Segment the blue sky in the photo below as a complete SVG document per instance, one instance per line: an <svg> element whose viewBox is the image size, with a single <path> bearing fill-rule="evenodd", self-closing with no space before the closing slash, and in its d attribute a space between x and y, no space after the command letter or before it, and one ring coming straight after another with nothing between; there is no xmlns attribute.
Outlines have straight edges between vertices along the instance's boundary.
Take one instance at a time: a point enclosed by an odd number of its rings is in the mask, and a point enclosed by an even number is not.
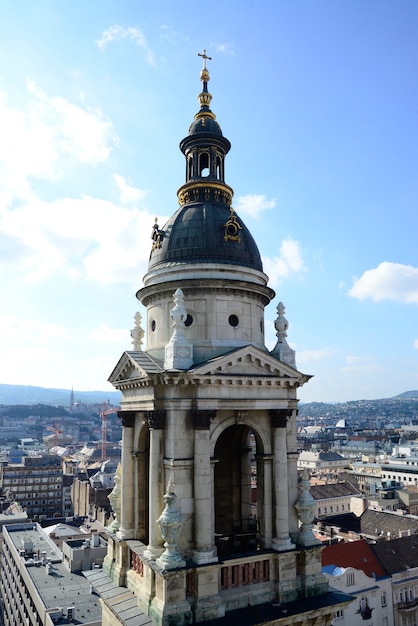
<svg viewBox="0 0 418 626"><path fill-rule="evenodd" d="M315 377L300 390L300 400L333 402L353 399L389 397L418 387L418 216L418 2L412 1L295 0L227 1L202 4L184 1L21 0L2 6L0 92L0 382L66 388L111 390L107 379L122 352L132 348L130 332L138 306L135 296L146 270L155 215L162 224L177 208L176 190L185 180L185 160L178 147L198 109L201 61L196 54L206 48L213 61L208 62L213 110L232 147L226 161L226 182L235 190L234 207L256 238L276 298L266 310L266 343L271 349L275 342L274 322L278 301L284 302L289 323L288 342L295 349L298 369Z"/></svg>

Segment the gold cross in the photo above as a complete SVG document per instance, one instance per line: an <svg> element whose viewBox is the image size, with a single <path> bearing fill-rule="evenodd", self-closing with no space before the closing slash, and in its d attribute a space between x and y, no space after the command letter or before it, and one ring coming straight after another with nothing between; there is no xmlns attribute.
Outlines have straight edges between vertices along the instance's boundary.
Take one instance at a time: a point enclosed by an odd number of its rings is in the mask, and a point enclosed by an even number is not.
<svg viewBox="0 0 418 626"><path fill-rule="evenodd" d="M203 59L203 69L206 69L206 60L212 60L212 58L206 55L206 49L204 49L203 54L199 53L198 54L199 57L200 55Z"/></svg>

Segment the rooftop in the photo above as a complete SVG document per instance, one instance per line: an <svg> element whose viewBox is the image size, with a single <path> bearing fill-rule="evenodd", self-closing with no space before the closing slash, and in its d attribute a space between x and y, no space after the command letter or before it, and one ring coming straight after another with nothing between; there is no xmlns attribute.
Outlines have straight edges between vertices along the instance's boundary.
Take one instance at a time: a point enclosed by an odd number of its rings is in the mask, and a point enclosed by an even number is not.
<svg viewBox="0 0 418 626"><path fill-rule="evenodd" d="M354 487L349 483L345 481L341 481L334 483L329 483L318 485L311 485L309 490L312 497L316 500L321 500L325 499L342 497L359 496L360 492Z"/></svg>
<svg viewBox="0 0 418 626"><path fill-rule="evenodd" d="M71 573L62 561L62 553L42 530L40 526L33 524L20 524L7 527L7 532L16 549L20 552L26 546L25 554L21 558L32 581L47 610L57 609L57 618L61 607L62 614L57 623L62 624L71 624L75 621L67 619L67 611L68 607L74 607L74 617L78 624L100 624L102 615L99 597L90 593L90 584L82 574ZM42 553L44 553L44 558L42 563Z"/></svg>
<svg viewBox="0 0 418 626"><path fill-rule="evenodd" d="M344 568L351 567L363 571L367 576L377 578L384 577L386 573L365 539L354 542L341 543L330 545L325 547L322 553L322 566L328 566L332 565Z"/></svg>

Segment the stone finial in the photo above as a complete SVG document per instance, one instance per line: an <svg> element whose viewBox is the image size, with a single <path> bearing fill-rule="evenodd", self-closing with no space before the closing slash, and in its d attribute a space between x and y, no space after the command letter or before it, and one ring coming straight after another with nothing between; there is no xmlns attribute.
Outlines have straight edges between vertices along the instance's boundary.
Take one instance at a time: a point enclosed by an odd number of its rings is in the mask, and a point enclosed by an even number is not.
<svg viewBox="0 0 418 626"><path fill-rule="evenodd" d="M315 536L312 529L312 525L314 517L315 507L315 501L310 492L310 483L309 472L307 468L304 468L299 486L299 496L295 505L301 524L300 530L297 537L297 544L307 547L308 546L319 545L320 541Z"/></svg>
<svg viewBox="0 0 418 626"><path fill-rule="evenodd" d="M278 316L275 321L274 325L276 330L277 342L274 348L271 352L273 356L293 367L296 368L295 351L291 349L287 341L287 332L289 325L287 319L284 317L285 307L283 303L279 302L277 309Z"/></svg>
<svg viewBox="0 0 418 626"><path fill-rule="evenodd" d="M155 562L165 569L172 569L186 566L185 562L177 551L177 542L181 524L181 516L175 505L176 497L174 481L170 478L164 498L165 507L161 515L157 521L157 523L160 528L161 534L165 542L164 544L165 550L157 560Z"/></svg>
<svg viewBox="0 0 418 626"><path fill-rule="evenodd" d="M142 351L142 343L144 335L144 331L141 326L142 316L138 311L134 316L135 326L130 332L132 339L132 343L135 351Z"/></svg>
<svg viewBox="0 0 418 626"><path fill-rule="evenodd" d="M119 462L117 469L114 479L114 487L108 498L112 507L114 514L114 520L110 526L110 530L113 532L117 532L120 527L121 501L121 481L122 467Z"/></svg>
<svg viewBox="0 0 418 626"><path fill-rule="evenodd" d="M193 362L193 345L185 336L185 324L187 317L187 312L184 303L184 295L181 289L177 289L174 295L174 306L170 315L173 329L173 333L169 342L165 348L165 357L164 368L169 369L189 370Z"/></svg>

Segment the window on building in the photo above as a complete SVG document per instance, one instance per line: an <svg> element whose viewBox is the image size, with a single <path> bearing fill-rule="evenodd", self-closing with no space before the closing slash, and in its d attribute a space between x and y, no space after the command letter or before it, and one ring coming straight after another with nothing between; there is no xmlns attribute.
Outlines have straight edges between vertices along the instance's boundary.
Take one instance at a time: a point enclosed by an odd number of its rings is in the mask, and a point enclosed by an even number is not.
<svg viewBox="0 0 418 626"><path fill-rule="evenodd" d="M342 610L338 610L335 614L335 619L342 619L344 615Z"/></svg>
<svg viewBox="0 0 418 626"><path fill-rule="evenodd" d="M347 586L351 586L355 584L355 579L354 572L349 572L347 575Z"/></svg>
<svg viewBox="0 0 418 626"><path fill-rule="evenodd" d="M381 598L381 606L383 607L387 606L387 602L386 595L385 593L382 593Z"/></svg>

